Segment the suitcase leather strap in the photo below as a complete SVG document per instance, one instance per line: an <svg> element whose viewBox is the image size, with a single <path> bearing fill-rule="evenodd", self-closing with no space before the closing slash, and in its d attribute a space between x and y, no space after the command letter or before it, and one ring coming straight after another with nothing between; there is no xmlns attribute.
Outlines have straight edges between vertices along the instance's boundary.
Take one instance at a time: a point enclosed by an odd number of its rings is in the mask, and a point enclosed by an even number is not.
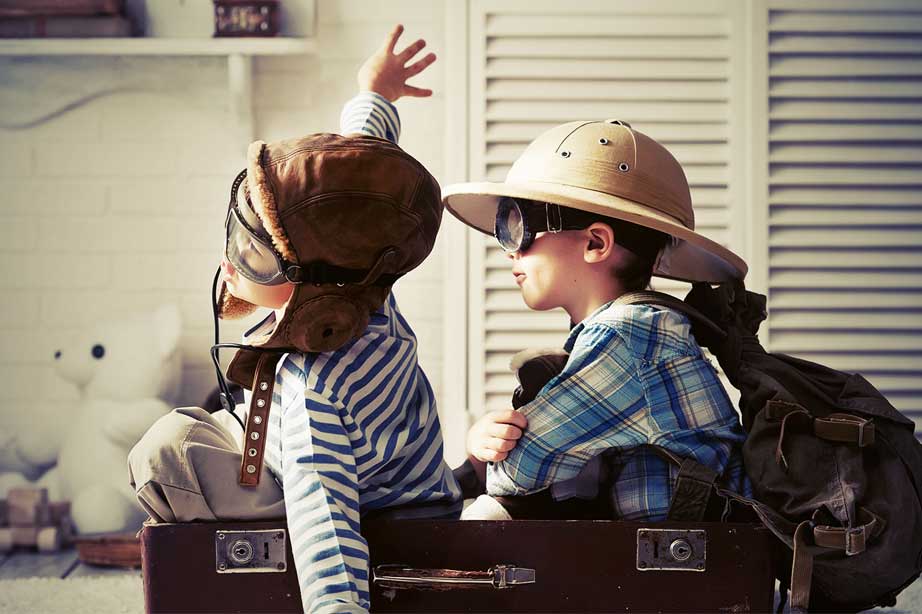
<svg viewBox="0 0 922 614"><path fill-rule="evenodd" d="M265 440L268 424L268 416L271 404L275 380L276 367L281 354L267 352L261 354L258 360L252 385L252 392L243 445L243 454L239 480L239 484L245 486L255 486L259 484L264 455Z"/></svg>

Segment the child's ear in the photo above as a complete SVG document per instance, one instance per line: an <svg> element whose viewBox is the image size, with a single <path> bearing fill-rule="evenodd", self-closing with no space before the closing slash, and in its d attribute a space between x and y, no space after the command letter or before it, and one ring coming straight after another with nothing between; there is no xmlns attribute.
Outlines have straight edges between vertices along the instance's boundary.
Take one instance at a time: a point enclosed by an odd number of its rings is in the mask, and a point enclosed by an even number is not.
<svg viewBox="0 0 922 614"><path fill-rule="evenodd" d="M588 263L592 263L605 261L612 255L613 251L614 238L612 228L607 224L597 222L586 228L588 242L584 251L584 260Z"/></svg>

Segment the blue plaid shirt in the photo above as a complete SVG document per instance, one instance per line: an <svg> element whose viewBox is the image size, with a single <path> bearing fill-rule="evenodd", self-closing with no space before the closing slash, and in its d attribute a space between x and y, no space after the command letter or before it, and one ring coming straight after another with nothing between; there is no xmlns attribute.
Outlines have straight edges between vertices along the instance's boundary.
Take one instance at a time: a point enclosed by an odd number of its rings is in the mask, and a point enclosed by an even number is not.
<svg viewBox="0 0 922 614"><path fill-rule="evenodd" d="M613 503L618 517L630 520L665 520L678 470L645 445L653 443L683 457L689 457L721 473L723 486L748 496L752 490L743 468L740 447L745 437L737 414L711 363L704 357L683 314L654 305L617 305L609 302L572 329L564 347L571 354L562 372L546 384L533 401L519 408L528 419L528 428L505 460L488 466L487 484L490 495L521 495L574 481L589 460L610 448L620 451L615 466L621 466L613 488Z"/></svg>

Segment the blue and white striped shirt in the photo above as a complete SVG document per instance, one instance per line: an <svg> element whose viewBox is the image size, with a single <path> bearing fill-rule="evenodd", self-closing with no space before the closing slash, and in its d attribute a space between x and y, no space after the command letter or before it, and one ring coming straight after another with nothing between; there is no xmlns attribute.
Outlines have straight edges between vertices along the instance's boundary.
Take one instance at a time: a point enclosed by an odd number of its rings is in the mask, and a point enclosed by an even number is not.
<svg viewBox="0 0 922 614"><path fill-rule="evenodd" d="M563 348L571 354L562 372L549 381L533 401L519 408L529 421L526 430L506 459L488 466L487 487L490 495L521 495L551 486L555 495L576 477L589 460L607 450L618 450L619 456L614 466L621 467L613 487L612 500L618 517L628 520L664 520L668 511L677 469L658 456L647 444L663 447L682 457L694 459L722 474L725 486L748 497L752 490L744 471L740 448L745 436L736 413L711 363L704 357L685 315L665 308L648 305L630 306L608 303L573 328Z"/></svg>
<svg viewBox="0 0 922 614"><path fill-rule="evenodd" d="M368 546L359 531L360 517L368 512L387 507L427 503L445 503L443 510L456 517L460 510L460 490L443 457L443 444L433 391L417 360L417 341L391 293L382 308L372 315L365 333L336 351L321 353L289 353L279 362L267 434L264 462L283 487L288 526L305 613L367 612L370 604ZM362 93L347 104L343 114L342 134L359 133L396 139L400 129L395 108L385 99L373 93ZM270 332L275 324L274 312L244 336L244 343Z"/></svg>

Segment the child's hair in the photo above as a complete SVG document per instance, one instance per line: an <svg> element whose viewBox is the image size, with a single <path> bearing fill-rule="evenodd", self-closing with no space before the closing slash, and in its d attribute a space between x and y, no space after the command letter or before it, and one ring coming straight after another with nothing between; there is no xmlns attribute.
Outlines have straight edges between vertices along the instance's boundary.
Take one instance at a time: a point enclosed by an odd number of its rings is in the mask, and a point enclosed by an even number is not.
<svg viewBox="0 0 922 614"><path fill-rule="evenodd" d="M625 292L639 291L648 289L658 254L669 243L670 238L667 234L623 220L574 209L567 208L566 216L570 219L577 219L587 227L593 223L600 222L609 225L613 231L615 244L622 248L618 263L612 272Z"/></svg>

